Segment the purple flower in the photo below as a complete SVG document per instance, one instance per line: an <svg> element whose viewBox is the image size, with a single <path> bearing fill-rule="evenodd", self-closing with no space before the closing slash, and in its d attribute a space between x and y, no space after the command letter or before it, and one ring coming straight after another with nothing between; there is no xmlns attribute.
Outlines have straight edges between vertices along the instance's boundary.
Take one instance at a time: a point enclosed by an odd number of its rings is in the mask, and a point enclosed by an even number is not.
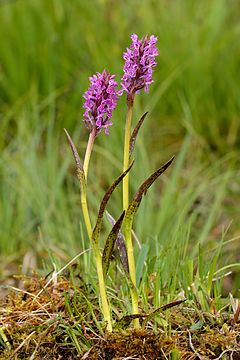
<svg viewBox="0 0 240 360"><path fill-rule="evenodd" d="M85 102L83 106L85 110L83 117L83 122L84 120L86 126L91 130L95 128L97 136L104 127L105 133L108 134L108 126L112 124L110 120L112 117L112 112L115 108L118 100L117 92L116 88L118 84L114 79L116 75L110 75L109 71L104 70L102 73L98 73L89 78L90 82L90 86L83 96L85 98Z"/></svg>
<svg viewBox="0 0 240 360"><path fill-rule="evenodd" d="M138 91L143 88L147 93L149 85L153 82L152 77L153 69L156 65L155 57L159 54L157 47L156 48L157 37L152 35L149 37L148 35L141 39L138 39L138 35L134 34L131 36L132 42L130 48L127 48L126 52L122 55L125 61L124 70L124 74L121 80L121 84L122 88L121 93L125 90L128 94L133 95Z"/></svg>

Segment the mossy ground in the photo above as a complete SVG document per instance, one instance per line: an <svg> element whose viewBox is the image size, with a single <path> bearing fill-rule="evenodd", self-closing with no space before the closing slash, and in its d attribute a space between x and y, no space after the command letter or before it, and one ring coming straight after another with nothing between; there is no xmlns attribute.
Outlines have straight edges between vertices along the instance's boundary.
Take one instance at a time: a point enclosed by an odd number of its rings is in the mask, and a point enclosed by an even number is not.
<svg viewBox="0 0 240 360"><path fill-rule="evenodd" d="M215 314L201 312L184 303L169 310L167 327L164 312L159 315L159 319L165 320L165 325L156 327L155 323L150 321L143 323L140 330L129 329L107 333L102 332L98 325L100 314L98 310L96 296L89 291L90 301L95 316L94 320L84 294L85 289L79 278L79 286L74 285L67 277L51 277L50 281L35 274L31 278L24 278L24 290L13 290L0 301L0 359L100 359L197 359L240 359L240 327L239 316L233 315L226 306L223 311Z"/></svg>

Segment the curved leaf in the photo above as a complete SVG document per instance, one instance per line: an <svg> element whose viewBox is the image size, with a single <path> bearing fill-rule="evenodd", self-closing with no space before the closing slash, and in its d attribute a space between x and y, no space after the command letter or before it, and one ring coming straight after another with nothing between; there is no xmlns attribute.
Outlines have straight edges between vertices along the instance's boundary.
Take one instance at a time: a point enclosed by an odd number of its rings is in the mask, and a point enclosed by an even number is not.
<svg viewBox="0 0 240 360"><path fill-rule="evenodd" d="M107 238L104 249L102 257L102 261L103 269L104 276L106 276L109 268L110 261L113 251L115 243L117 238L125 215L125 211L123 211L119 218L115 223L112 228Z"/></svg>
<svg viewBox="0 0 240 360"><path fill-rule="evenodd" d="M174 160L174 156L157 170L145 180L138 190L135 194L133 199L129 205L125 216L126 226L131 228L131 224L134 216L139 206L142 199L143 194L146 195L148 189L162 173L164 173Z"/></svg>
<svg viewBox="0 0 240 360"><path fill-rule="evenodd" d="M101 231L103 215L106 208L108 202L114 190L117 186L122 180L125 176L130 170L133 165L133 160L127 170L122 173L113 183L109 188L105 194L101 202L95 227L94 228L92 235L92 240L94 244L98 243L100 232Z"/></svg>
<svg viewBox="0 0 240 360"><path fill-rule="evenodd" d="M80 157L76 148L73 142L73 141L70 136L66 129L64 127L64 131L66 135L71 148L72 152L74 156L77 168L77 172L80 173L84 174L83 165L80 159Z"/></svg>
<svg viewBox="0 0 240 360"><path fill-rule="evenodd" d="M115 244L118 251L119 258L125 272L129 273L129 266L128 262L127 251L125 243L125 239L124 236L121 231L119 231L117 236ZM106 212L108 219L112 226L116 223L115 219L107 212Z"/></svg>
<svg viewBox="0 0 240 360"><path fill-rule="evenodd" d="M132 154L134 149L137 136L140 129L145 119L147 114L149 113L147 112L145 112L140 119L137 124L132 133L130 141L130 145L129 156L131 157Z"/></svg>
<svg viewBox="0 0 240 360"><path fill-rule="evenodd" d="M182 300L173 301L173 302L163 305L155 310L148 314L136 314L128 315L124 316L120 319L114 324L114 330L122 330L128 328L131 323L134 319L144 319L147 321L149 320L160 312L164 311L171 308L179 305L186 301L186 299L182 299Z"/></svg>

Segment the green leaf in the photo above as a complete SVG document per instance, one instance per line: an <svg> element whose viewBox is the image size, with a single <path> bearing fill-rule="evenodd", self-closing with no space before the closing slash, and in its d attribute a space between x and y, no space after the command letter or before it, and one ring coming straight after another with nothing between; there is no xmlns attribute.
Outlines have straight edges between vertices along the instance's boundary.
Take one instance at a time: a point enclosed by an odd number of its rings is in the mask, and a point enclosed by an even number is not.
<svg viewBox="0 0 240 360"><path fill-rule="evenodd" d="M128 260L127 251L125 243L125 239L124 236L121 231L119 231L117 237L115 244L116 247L118 251L117 255L118 255L123 268L125 272L129 272L129 267ZM116 222L115 219L107 212L106 212L108 220L113 227Z"/></svg>
<svg viewBox="0 0 240 360"><path fill-rule="evenodd" d="M186 260L183 266L182 271L183 281L185 289L186 292L189 287L190 287L193 282L194 270L194 264L193 259L190 259Z"/></svg>
<svg viewBox="0 0 240 360"><path fill-rule="evenodd" d="M180 299L182 300L177 300L161 306L161 307L158 308L153 311L148 315L148 319L155 316L159 312L161 312L171 308L177 306L186 301L186 299Z"/></svg>
<svg viewBox="0 0 240 360"><path fill-rule="evenodd" d="M132 135L131 136L130 143L130 147L129 156L131 157L132 154L134 149L137 136L140 129L145 119L147 114L149 113L147 112L145 112L140 119L137 124L133 131Z"/></svg>
<svg viewBox="0 0 240 360"><path fill-rule="evenodd" d="M103 215L109 200L114 190L117 186L122 180L125 176L130 170L133 164L133 160L127 170L122 173L113 183L109 188L105 194L101 202L95 227L94 228L92 235L92 238L93 244L97 244L99 241L100 232L102 227L102 223Z"/></svg>
<svg viewBox="0 0 240 360"><path fill-rule="evenodd" d="M104 276L106 276L109 268L110 261L113 251L115 243L117 238L125 215L125 211L123 211L119 218L115 223L112 228L112 229L109 234L106 241L102 257L102 261L103 269Z"/></svg>
<svg viewBox="0 0 240 360"><path fill-rule="evenodd" d="M223 245L224 237L222 237L220 244L219 244L217 249L211 260L210 265L209 271L208 273L207 288L208 296L210 297L212 285L213 285L213 280L214 274L216 270L218 261L221 254Z"/></svg>
<svg viewBox="0 0 240 360"><path fill-rule="evenodd" d="M150 319L150 318L155 316L159 312L164 311L168 309L178 305L186 301L186 299L182 299L184 300L178 300L164 305L155 310L149 314L135 314L123 316L121 319L116 322L114 326L114 330L121 330L125 329L131 324L132 320L137 319Z"/></svg>
<svg viewBox="0 0 240 360"><path fill-rule="evenodd" d="M191 324L190 330L194 331L197 330L201 329L203 327L204 323L202 320L199 320L199 321L195 323L192 325Z"/></svg>
<svg viewBox="0 0 240 360"><path fill-rule="evenodd" d="M142 199L143 194L147 195L146 194L148 189L162 173L164 173L171 164L173 161L174 157L172 157L172 158L147 178L139 188L129 206L126 213L125 218L125 227L126 232L131 231L133 219Z"/></svg>

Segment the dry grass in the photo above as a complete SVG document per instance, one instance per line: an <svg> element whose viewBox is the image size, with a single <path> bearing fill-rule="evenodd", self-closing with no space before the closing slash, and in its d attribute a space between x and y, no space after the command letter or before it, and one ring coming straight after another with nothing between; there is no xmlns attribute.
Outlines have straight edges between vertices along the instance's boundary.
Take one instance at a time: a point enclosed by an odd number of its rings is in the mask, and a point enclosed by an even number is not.
<svg viewBox="0 0 240 360"><path fill-rule="evenodd" d="M30 278L24 278L24 290L14 289L0 301L0 348L1 352L0 359L74 359L78 358L87 359L174 359L240 359L240 326L239 317L225 310L216 314L200 313L185 304L180 305L168 311L168 326L164 329L160 326L154 330L154 322L150 321L143 323L142 329L138 331L129 329L125 331L116 331L111 334L107 333L101 334L96 324L96 320L100 320L100 313L98 312L96 296L92 295L91 303L94 309L95 322L84 299L86 290L82 281L78 279L79 286L75 286L67 277L55 277L53 274L50 281L35 274ZM159 319L166 319L164 312L159 314ZM198 324L201 324L193 330L192 324Z"/></svg>

